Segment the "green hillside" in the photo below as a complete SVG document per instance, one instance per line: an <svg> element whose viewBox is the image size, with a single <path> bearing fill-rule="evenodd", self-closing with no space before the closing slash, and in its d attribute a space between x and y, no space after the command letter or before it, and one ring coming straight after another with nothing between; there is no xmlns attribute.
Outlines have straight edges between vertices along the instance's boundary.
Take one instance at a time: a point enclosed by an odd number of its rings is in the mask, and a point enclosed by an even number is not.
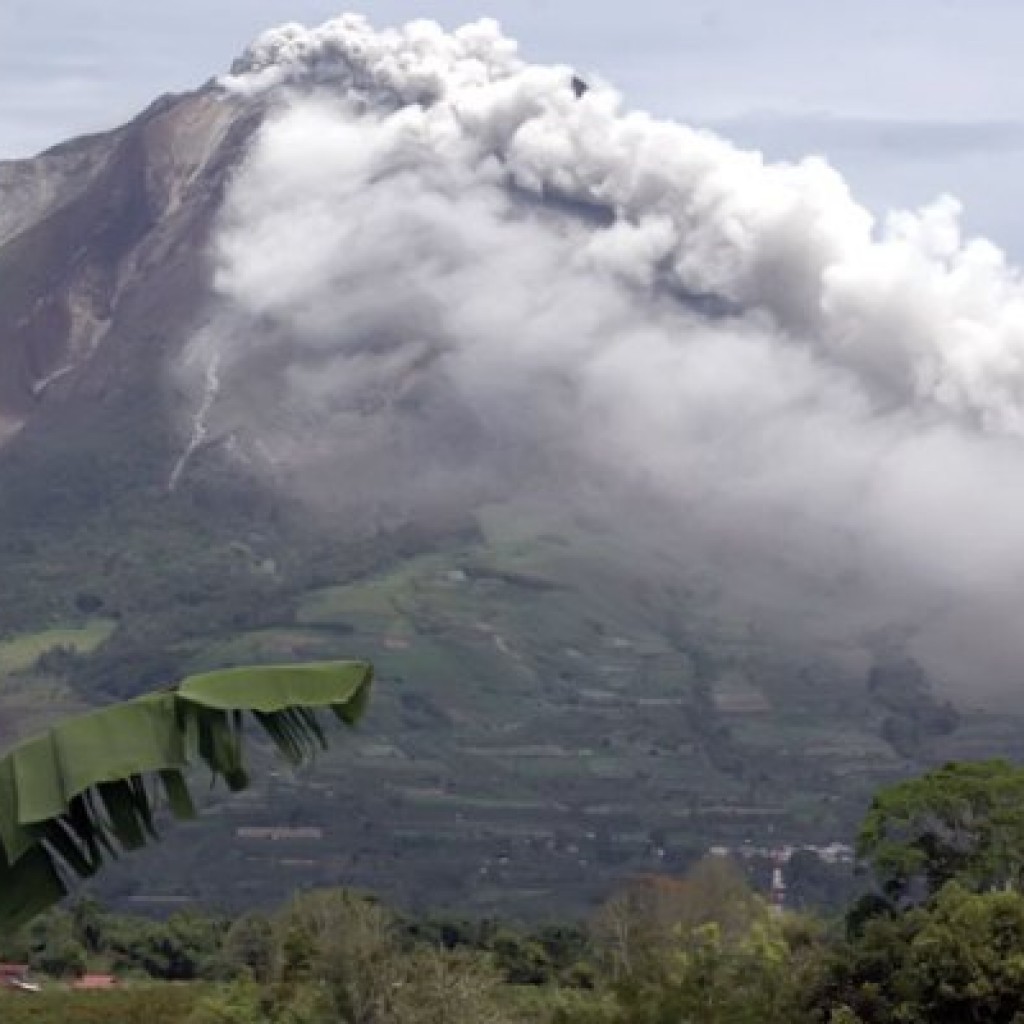
<svg viewBox="0 0 1024 1024"><path fill-rule="evenodd" d="M240 662L356 656L374 660L380 681L370 713L358 735L301 777L273 766L264 785L236 800L211 792L205 816L161 848L130 858L100 884L119 903L154 907L194 900L233 907L279 900L296 887L341 883L372 888L408 905L536 914L585 908L627 874L684 867L713 845L752 846L849 841L869 794L880 782L949 756L1023 753L1018 721L968 714L935 727L941 708L919 679L908 689L871 685L864 651L796 650L725 607L712 582L683 567L668 575L591 527L531 520L520 505L498 502L461 517L366 536L311 520L303 511L231 476L212 453L192 487L174 495L126 481L123 463L98 471L118 500L105 504L75 497L81 490L16 459L16 447L0 465L10 481L27 472L37 507L58 508L60 514L32 516L21 502L0 502L0 570L9 584L0 596L0 703L5 743L65 711L151 688L183 673ZM65 495L64 505L52 505L55 486Z"/></svg>

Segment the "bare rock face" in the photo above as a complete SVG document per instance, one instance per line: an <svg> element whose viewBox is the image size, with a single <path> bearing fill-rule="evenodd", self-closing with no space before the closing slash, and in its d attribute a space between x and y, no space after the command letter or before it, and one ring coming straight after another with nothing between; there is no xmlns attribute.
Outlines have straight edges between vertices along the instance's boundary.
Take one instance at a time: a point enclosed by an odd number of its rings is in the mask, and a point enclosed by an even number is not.
<svg viewBox="0 0 1024 1024"><path fill-rule="evenodd" d="M100 397L108 387L103 377L114 367L126 365L111 350L123 343L170 334L200 303L205 290L204 249L226 172L238 156L258 118L243 114L238 102L211 86L187 95L160 99L128 125L110 132L67 142L32 159L0 163L0 445L9 440L30 422L42 406L80 396Z"/></svg>

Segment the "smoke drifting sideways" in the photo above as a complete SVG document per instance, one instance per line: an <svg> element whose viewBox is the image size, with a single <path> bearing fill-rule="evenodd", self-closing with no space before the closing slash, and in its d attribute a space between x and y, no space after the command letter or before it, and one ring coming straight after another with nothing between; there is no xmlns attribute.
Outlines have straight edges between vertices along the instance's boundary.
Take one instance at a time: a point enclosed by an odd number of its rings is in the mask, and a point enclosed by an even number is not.
<svg viewBox="0 0 1024 1024"><path fill-rule="evenodd" d="M953 198L876 222L823 159L773 165L705 132L629 110L608 84L577 88L570 68L529 65L493 21L479 21L450 34L426 20L383 32L351 14L310 30L290 24L260 37L219 84L227 92L269 107L260 135L228 191L215 241L217 313L186 350L180 374L201 392L209 360L216 358L221 389L210 409L213 430L239 439L256 468L339 515L414 517L451 503L531 499L602 515L657 563L702 567L738 600L791 627L838 639L899 625L929 669L962 697L1024 694L1024 283L994 244L961 238Z"/></svg>

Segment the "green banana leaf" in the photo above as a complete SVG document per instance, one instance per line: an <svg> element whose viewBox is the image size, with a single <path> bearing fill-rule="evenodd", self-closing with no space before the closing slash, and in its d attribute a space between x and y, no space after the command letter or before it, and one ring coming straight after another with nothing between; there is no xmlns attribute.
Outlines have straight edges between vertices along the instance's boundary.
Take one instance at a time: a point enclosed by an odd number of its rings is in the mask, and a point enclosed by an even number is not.
<svg viewBox="0 0 1024 1024"><path fill-rule="evenodd" d="M58 722L46 732L19 744L0 758L0 932L16 928L66 896L68 879L91 877L108 859L157 839L153 811L163 798L176 818L196 816L184 773L192 764L203 763L234 792L249 785L243 757L243 724L248 713L292 764L303 763L328 744L316 712L326 708L345 724L352 725L365 709L372 680L372 666L359 660L236 668L188 677L173 687Z"/></svg>

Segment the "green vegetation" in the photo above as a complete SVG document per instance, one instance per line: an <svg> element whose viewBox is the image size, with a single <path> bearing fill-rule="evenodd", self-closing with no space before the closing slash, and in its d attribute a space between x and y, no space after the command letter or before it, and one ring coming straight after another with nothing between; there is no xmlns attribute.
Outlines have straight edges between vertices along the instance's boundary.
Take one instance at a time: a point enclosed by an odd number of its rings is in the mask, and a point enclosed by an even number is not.
<svg viewBox="0 0 1024 1024"><path fill-rule="evenodd" d="M249 713L292 765L298 765L328 744L315 712L327 707L343 722L351 724L362 714L368 699L373 670L366 662L325 662L316 664L233 668L189 677L172 687L60 722L45 733L14 748L0 762L0 928L15 928L66 895L65 873L87 878L99 870L106 856L140 848L155 837L154 810L157 785L177 818L195 818L196 812L184 774L192 762L201 762L235 793L249 785L243 754L243 712Z"/></svg>
<svg viewBox="0 0 1024 1024"><path fill-rule="evenodd" d="M43 995L0 995L0 1011L13 1021L152 1021L179 1024L895 1024L1018 1024L1024 1015L1024 894L1012 888L994 892L985 878L966 869L912 906L858 903L842 922L775 910L751 889L743 873L728 859L711 856L681 877L650 875L637 878L606 901L585 926L570 924L525 927L492 919L396 915L371 898L343 888L304 891L272 914L253 911L233 918L184 910L161 922L110 913L88 900L68 910L52 910L0 944L0 955L48 977ZM950 765L916 782L917 812L941 790L969 792L977 839L973 856L985 860L1002 845L998 828L1009 765ZM59 991L59 982L88 970L113 972L123 980L120 992L82 993ZM878 808L906 805L907 784L880 792L864 833L871 835ZM935 847L936 865L946 854Z"/></svg>
<svg viewBox="0 0 1024 1024"><path fill-rule="evenodd" d="M929 900L948 883L957 882L977 891L1011 888L1018 891L1024 882L1024 769L1002 760L949 764L922 777L888 787L876 795L860 832L859 855L871 868L884 900L896 907Z"/></svg>
<svg viewBox="0 0 1024 1024"><path fill-rule="evenodd" d="M79 992L55 989L29 997L22 993L0 991L0 1018L7 1024L138 1024L189 1024L190 1017L204 997L204 990L198 986L178 986L163 984L142 984L109 991Z"/></svg>
<svg viewBox="0 0 1024 1024"><path fill-rule="evenodd" d="M847 941L837 944L825 959L816 997L841 1006L843 1024L888 1024L894 1020L914 1024L959 1024L965 1020L985 1024L1015 1024L1024 1012L1024 895L1015 891L974 893L951 881L925 903L901 914L876 916L863 921Z"/></svg>
<svg viewBox="0 0 1024 1024"><path fill-rule="evenodd" d="M81 624L47 629L38 632L20 634L0 642L0 677L31 668L40 658L52 651L61 651L81 655L86 655L93 652L109 639L117 625L115 621L107 619L94 619Z"/></svg>

